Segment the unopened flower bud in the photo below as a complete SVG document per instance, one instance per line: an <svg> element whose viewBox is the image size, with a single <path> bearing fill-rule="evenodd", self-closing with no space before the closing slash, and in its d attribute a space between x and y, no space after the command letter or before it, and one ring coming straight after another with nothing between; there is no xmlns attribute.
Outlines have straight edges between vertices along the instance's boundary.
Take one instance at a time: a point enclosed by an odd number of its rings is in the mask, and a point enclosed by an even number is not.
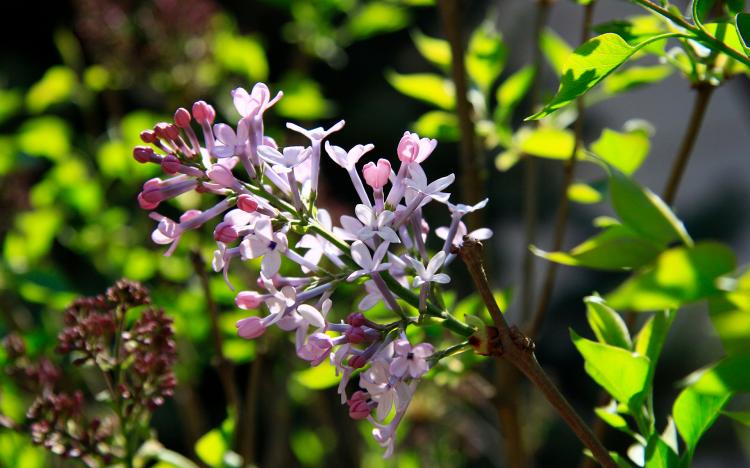
<svg viewBox="0 0 750 468"><path fill-rule="evenodd" d="M350 358L348 362L349 366L353 367L354 368L361 368L365 366L369 360L369 358L368 358L363 355L355 355Z"/></svg>
<svg viewBox="0 0 750 468"><path fill-rule="evenodd" d="M346 319L346 322L353 327L361 327L366 323L366 319L364 315L360 312L356 312L348 315Z"/></svg>
<svg viewBox="0 0 750 468"><path fill-rule="evenodd" d="M188 128L192 119L190 113L187 109L180 107L182 108L178 108L174 115L174 121L177 126L183 128Z"/></svg>
<svg viewBox="0 0 750 468"><path fill-rule="evenodd" d="M198 122L202 124L204 123L213 124L215 117L215 111L212 106L208 104L204 101L198 101L193 104L192 110L193 116Z"/></svg>
<svg viewBox="0 0 750 468"><path fill-rule="evenodd" d="M243 194L238 197L237 203L237 207L245 212L252 213L256 211L258 207L258 203L255 198L247 194Z"/></svg>
<svg viewBox="0 0 750 468"><path fill-rule="evenodd" d="M165 156L161 163L162 170L168 174L174 174L178 172L181 164L178 158L172 154L168 154L170 155Z"/></svg>
<svg viewBox="0 0 750 468"><path fill-rule="evenodd" d="M152 130L143 130L140 134L140 136L141 140L145 143L154 143L157 139L155 132Z"/></svg>
<svg viewBox="0 0 750 468"><path fill-rule="evenodd" d="M344 333L349 343L356 344L363 342L366 338L365 332L362 327L357 326L353 326Z"/></svg>
<svg viewBox="0 0 750 468"><path fill-rule="evenodd" d="M259 317L254 316L239 320L236 324L239 336L246 339L253 339L265 334L266 328Z"/></svg>
<svg viewBox="0 0 750 468"><path fill-rule="evenodd" d="M359 420L365 419L371 414L371 410L367 402L369 395L361 390L354 393L347 403L349 407L349 415L352 419Z"/></svg>
<svg viewBox="0 0 750 468"><path fill-rule="evenodd" d="M238 238L238 234L234 228L231 223L221 222L216 227L214 231L214 240L225 243L229 243L234 241Z"/></svg>
<svg viewBox="0 0 750 468"><path fill-rule="evenodd" d="M172 140L176 140L179 136L179 129L174 125L166 122L162 122L157 124L154 128L155 135L159 138L163 139Z"/></svg>
<svg viewBox="0 0 750 468"><path fill-rule="evenodd" d="M377 162L377 164L370 162L365 165L362 170L363 175L367 184L375 189L381 189L388 181L391 170L391 165L389 161L381 158Z"/></svg>
<svg viewBox="0 0 750 468"><path fill-rule="evenodd" d="M150 162L155 153L153 149L149 147L145 146L136 146L133 150L133 155L134 159L140 163L145 163Z"/></svg>
<svg viewBox="0 0 750 468"><path fill-rule="evenodd" d="M240 291L237 295L235 299L235 304L241 309L247 310L256 309L262 304L264 299L263 295L259 294L254 291Z"/></svg>

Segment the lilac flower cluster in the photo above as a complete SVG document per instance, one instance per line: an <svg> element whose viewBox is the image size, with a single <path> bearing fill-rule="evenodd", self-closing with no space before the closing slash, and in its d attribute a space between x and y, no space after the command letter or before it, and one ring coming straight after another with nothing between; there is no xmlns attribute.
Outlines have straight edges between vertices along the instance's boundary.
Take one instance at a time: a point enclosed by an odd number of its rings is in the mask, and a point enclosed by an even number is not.
<svg viewBox="0 0 750 468"><path fill-rule="evenodd" d="M421 165L433 152L437 142L406 131L397 146L398 170L393 170L388 159L367 162L358 170L359 161L373 149L373 145L357 145L348 150L331 144L327 138L344 127L344 120L328 128L304 129L289 122L286 128L307 138L310 145L281 147L264 132L263 114L282 97L281 91L273 98L266 84L257 83L249 93L240 87L231 93L240 118L235 127L216 122L214 107L200 100L192 106L192 112L180 107L175 113L173 123L160 123L140 135L149 146L137 146L132 154L139 163L158 163L169 178L148 180L137 198L142 208L154 211L161 202L191 191L219 195L220 201L206 211L188 210L175 220L152 211L149 216L159 223L151 236L154 242L169 246L165 255L172 255L183 233L217 219L213 232L217 245L212 264L215 271L221 271L231 289L228 272L232 260L261 259L259 289L238 291L235 302L240 309L268 311L236 322L239 336L248 339L258 338L272 326L294 333L296 354L315 367L328 358L342 377L338 390L352 418L371 420L374 438L386 449L386 456L392 454L395 431L412 398L417 382L443 354L428 343L410 344L404 330L429 315L464 337L472 335L475 329L454 318L441 307L436 287L451 282L444 269L451 262L467 231L461 217L486 205L487 199L473 206L450 203L447 189L455 179L453 174L430 182ZM321 160L324 153L347 172L358 198L353 216L344 215L336 225L328 211L317 205ZM366 293L355 311L343 321L330 317L334 291L343 282L358 282ZM445 205L451 213L451 224L433 231L442 241L442 249L431 255L426 245L432 229L423 216L423 209L430 201ZM399 319L389 324L374 323L364 314L382 301ZM281 275L280 270L283 258L298 266L299 276ZM346 385L357 374L360 389L349 397ZM469 235L485 240L493 234L489 229L480 229ZM418 309L419 317L410 315L404 303ZM193 123L202 135L202 145Z"/></svg>
<svg viewBox="0 0 750 468"><path fill-rule="evenodd" d="M134 307L148 306L151 301L147 290L135 282L120 280L103 295L77 299L65 311L63 328L58 336L57 352L72 357L75 366L91 365L97 368L114 414L90 418L86 411L89 404L81 391L61 391L60 386L70 385L60 368L47 358L32 359L27 354L24 342L18 335L10 334L3 342L9 363L4 370L24 389L36 397L29 409L24 422L18 423L0 415L0 424L30 434L32 441L63 457L81 459L87 466L98 466L122 459L126 455L122 440L141 436L149 415L173 393L176 383L172 368L177 358L171 320L162 310L146 308L130 326L126 324L126 312Z"/></svg>

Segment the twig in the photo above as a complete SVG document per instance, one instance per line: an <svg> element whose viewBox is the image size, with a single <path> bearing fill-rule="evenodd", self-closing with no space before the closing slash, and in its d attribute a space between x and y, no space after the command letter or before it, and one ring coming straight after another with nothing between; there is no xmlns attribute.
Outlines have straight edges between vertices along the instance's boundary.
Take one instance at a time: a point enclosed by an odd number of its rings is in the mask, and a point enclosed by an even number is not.
<svg viewBox="0 0 750 468"><path fill-rule="evenodd" d="M462 180L461 186L463 199L472 204L484 198L484 183L482 175L482 165L476 146L476 135L474 123L472 119L473 110L467 95L468 90L465 65L461 26L461 16L459 6L459 0L438 0L438 7L442 20L443 28L451 50L451 74L455 89L456 109L461 138L460 145ZM467 223L471 229L478 227L482 224L479 212L475 212L467 216Z"/></svg>
<svg viewBox="0 0 750 468"><path fill-rule="evenodd" d="M582 142L585 105L584 98L580 96L577 101L578 114L574 126L574 143L571 156L566 161L564 167L564 178L556 218L552 251L557 251L561 249L564 241L570 204L567 192L574 179L578 150ZM544 321L555 284L558 264L554 262L549 262L547 268L542 290L537 307L530 326L529 335L532 339L537 336ZM581 32L581 44L587 41L590 34L594 8L597 0L593 0L584 7L584 17Z"/></svg>
<svg viewBox="0 0 750 468"><path fill-rule="evenodd" d="M246 464L257 464L257 456L255 443L257 423L257 405L262 368L263 354L258 348L258 343L256 343L256 352L255 357L250 366L250 370L244 398L244 411L240 445L240 452Z"/></svg>
<svg viewBox="0 0 750 468"><path fill-rule="evenodd" d="M482 244L467 236L459 252L486 307L494 323L497 336L490 343L490 354L507 361L524 374L541 392L583 444L589 449L600 464L607 468L613 468L617 466L606 449L595 436L591 430L576 412L540 366L533 352L534 347L533 342L522 334L518 328L509 326L493 295L487 280L482 261Z"/></svg>
<svg viewBox="0 0 750 468"><path fill-rule="evenodd" d="M239 400L237 391L234 381L234 370L230 361L225 358L223 351L223 342L219 325L218 316L218 309L211 293L209 281L204 260L199 251L195 250L191 252L191 258L195 271L198 275L205 298L209 314L211 326L211 330L216 358L216 366L226 399L227 405L235 410L236 414L239 415Z"/></svg>
<svg viewBox="0 0 750 468"><path fill-rule="evenodd" d="M684 172L698 135L711 96L715 87L707 83L700 83L696 85L696 92L692 111L689 122L673 164L664 192L663 197L664 201L669 205L673 204Z"/></svg>

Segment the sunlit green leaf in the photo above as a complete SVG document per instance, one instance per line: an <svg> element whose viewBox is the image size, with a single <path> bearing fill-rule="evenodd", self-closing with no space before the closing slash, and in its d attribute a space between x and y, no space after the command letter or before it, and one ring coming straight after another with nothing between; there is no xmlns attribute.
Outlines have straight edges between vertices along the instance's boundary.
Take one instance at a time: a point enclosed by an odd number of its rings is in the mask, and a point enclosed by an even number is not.
<svg viewBox="0 0 750 468"><path fill-rule="evenodd" d="M648 263L658 256L661 251L660 247L629 228L621 225L610 227L579 245L575 247L569 252L546 252L533 248L535 254L551 261L567 265L609 270L617 270L637 268Z"/></svg>
<svg viewBox="0 0 750 468"><path fill-rule="evenodd" d="M19 214L15 220L15 229L6 235L4 246L4 258L13 271L20 273L26 271L30 265L45 256L49 250L62 220L60 211L55 209L41 209Z"/></svg>
<svg viewBox="0 0 750 468"><path fill-rule="evenodd" d="M587 319L599 342L622 348L631 351L632 345L629 333L626 325L622 318L615 310L608 306L602 298L598 296L589 296L584 299L587 310Z"/></svg>
<svg viewBox="0 0 750 468"><path fill-rule="evenodd" d="M98 65L93 65L84 70L84 84L90 89L95 92L101 92L109 86L111 79L110 72L104 66Z"/></svg>
<svg viewBox="0 0 750 468"><path fill-rule="evenodd" d="M617 132L613 130L605 128L602 132L600 138L591 144L591 150L603 159L627 175L630 175L638 169L649 152L650 144L648 136L645 132L639 131L624 133Z"/></svg>
<svg viewBox="0 0 750 468"><path fill-rule="evenodd" d="M593 186L582 182L574 182L568 187L567 196L572 201L583 204L592 204L600 202L603 198L603 194Z"/></svg>
<svg viewBox="0 0 750 468"><path fill-rule="evenodd" d="M616 412L616 404L604 407L599 407L594 410L597 416L610 426L627 434L633 435L633 431L629 427L626 419Z"/></svg>
<svg viewBox="0 0 750 468"><path fill-rule="evenodd" d="M23 95L19 90L13 89L0 89L0 124L17 113L23 105Z"/></svg>
<svg viewBox="0 0 750 468"><path fill-rule="evenodd" d="M540 40L540 47L543 53L555 72L558 76L562 75L565 68L565 62L574 50L553 30L547 27L542 33Z"/></svg>
<svg viewBox="0 0 750 468"><path fill-rule="evenodd" d="M446 110L452 110L455 105L455 91L452 82L438 75L432 74L412 74L406 75L397 73L393 71L390 71L385 74L388 81L398 92L413 98L418 99Z"/></svg>
<svg viewBox="0 0 750 468"><path fill-rule="evenodd" d="M521 151L516 148L511 148L507 150L502 152L496 156L495 163L496 168L500 171L504 172L508 170L514 166L520 159L522 155Z"/></svg>
<svg viewBox="0 0 750 468"><path fill-rule="evenodd" d="M709 311L711 319L725 350L730 355L750 349L750 270L747 270L732 280L736 282L734 290L719 295L709 300Z"/></svg>
<svg viewBox="0 0 750 468"><path fill-rule="evenodd" d="M727 393L716 395L698 393L693 387L688 387L679 394L673 406L673 417L678 430L686 444L688 453L693 453L698 442L707 429L711 426L719 415L724 406L731 397L731 393Z"/></svg>
<svg viewBox="0 0 750 468"><path fill-rule="evenodd" d="M681 305L709 297L718 293L715 283L718 277L735 269L735 257L732 251L723 244L712 242L697 243L694 248L678 247L666 251L660 255L653 266L640 271L607 296L607 302L616 309L625 310L644 311L679 308Z"/></svg>
<svg viewBox="0 0 750 468"><path fill-rule="evenodd" d="M503 70L507 56L507 50L503 42L502 37L491 22L484 22L474 31L470 38L466 55L466 69L469 76L479 87L486 95L489 91L491 86L495 80Z"/></svg>
<svg viewBox="0 0 750 468"><path fill-rule="evenodd" d="M527 118L527 120L539 119L565 106L584 94L624 63L635 53L639 50L640 46L631 46L616 34L608 33L596 37L579 46L566 60L559 89L556 96L539 112Z"/></svg>
<svg viewBox="0 0 750 468"><path fill-rule="evenodd" d="M418 30L412 31L412 38L418 51L425 59L444 70L449 69L451 62L451 52L449 43L445 40L431 37L424 34Z"/></svg>
<svg viewBox="0 0 750 468"><path fill-rule="evenodd" d="M264 49L257 38L250 36L241 36L225 30L220 30L214 37L212 49L216 60L225 69L242 75L251 82L264 81L268 76L268 64Z"/></svg>
<svg viewBox="0 0 750 468"><path fill-rule="evenodd" d="M299 383L305 387L310 389L317 390L323 389L335 386L340 380L340 376L336 376L336 368L330 364L328 360L324 360L322 363L315 367L314 367L293 373L293 378Z"/></svg>
<svg viewBox="0 0 750 468"><path fill-rule="evenodd" d="M520 151L526 154L539 157L551 159L568 159L572 156L575 143L575 137L572 131L565 129L561 129L549 126L525 127L518 131L515 136L517 146Z"/></svg>
<svg viewBox="0 0 750 468"><path fill-rule="evenodd" d="M618 347L595 342L581 337L571 330L571 339L584 359L586 372L601 386L618 401L627 404L632 408L638 408L646 390L649 364L649 359Z"/></svg>
<svg viewBox="0 0 750 468"><path fill-rule="evenodd" d="M597 34L612 33L619 35L628 43L635 44L653 36L667 32L667 28L664 21L660 18L654 15L649 14L632 16L624 19L618 19L596 25L593 29Z"/></svg>
<svg viewBox="0 0 750 468"><path fill-rule="evenodd" d="M678 456L668 444L657 434L652 434L647 445L645 455L645 468L671 468L677 466L679 460Z"/></svg>
<svg viewBox="0 0 750 468"><path fill-rule="evenodd" d="M621 71L615 72L605 79L602 86L605 93L612 95L618 94L627 91L643 86L659 82L670 76L675 69L669 65L654 65L652 66L633 66Z"/></svg>
<svg viewBox="0 0 750 468"><path fill-rule="evenodd" d="M290 443L293 452L299 461L306 466L321 466L325 452L325 448L318 434L313 431L305 429L299 429L292 432Z"/></svg>
<svg viewBox="0 0 750 468"><path fill-rule="evenodd" d="M635 339L635 350L638 354L649 358L651 365L650 373L653 375L657 363L672 322L676 315L674 311L659 311L652 315L642 327Z"/></svg>
<svg viewBox="0 0 750 468"><path fill-rule="evenodd" d="M437 139L439 141L457 141L461 138L458 126L458 121L455 113L440 111L431 111L422 115L414 124L414 131L420 135L425 137Z"/></svg>
<svg viewBox="0 0 750 468"><path fill-rule="evenodd" d="M63 66L53 66L47 70L42 78L30 88L26 96L26 105L30 112L35 113L42 112L50 106L56 104L69 101L77 83L77 78L75 72L70 68Z"/></svg>
<svg viewBox="0 0 750 468"><path fill-rule="evenodd" d="M645 237L660 245L666 245L674 241L680 240L687 245L692 245L692 240L685 229L683 224L663 201L649 189L641 186L618 170L610 167L610 173L609 186L612 205L624 224Z"/></svg>
<svg viewBox="0 0 750 468"><path fill-rule="evenodd" d="M750 354L747 350L742 354L726 357L714 365L696 372L691 376L686 380L694 382L689 386L701 394L714 395L722 395L729 392L750 392L750 373L746 371L750 368Z"/></svg>
<svg viewBox="0 0 750 468"><path fill-rule="evenodd" d="M379 34L400 30L409 24L409 16L407 10L397 5L381 1L372 1L374 2L363 3L361 7L357 8L349 18L346 27L353 40L361 40Z"/></svg>
<svg viewBox="0 0 750 468"><path fill-rule="evenodd" d="M238 457L231 449L234 437L234 411L230 409L229 414L227 418L220 427L213 429L201 437L195 444L195 452L204 463L211 467L219 467L223 468L228 467L237 466Z"/></svg>
<svg viewBox="0 0 750 468"><path fill-rule="evenodd" d="M496 92L497 106L495 114L495 121L499 123L507 120L529 90L534 77L534 69L530 66L526 66L514 73L501 83Z"/></svg>
<svg viewBox="0 0 750 468"><path fill-rule="evenodd" d="M44 116L27 120L19 129L17 141L20 149L27 154L34 156L42 156L54 160L58 160L62 159L68 155L71 149L71 145L70 141L71 135L70 127L61 118L50 116Z"/></svg>
<svg viewBox="0 0 750 468"><path fill-rule="evenodd" d="M325 99L318 83L302 76L294 74L290 74L284 78L278 88L284 89L284 97L278 102L274 108L279 115L289 118L303 120L314 120L324 118L329 116L332 110L333 106L331 102Z"/></svg>

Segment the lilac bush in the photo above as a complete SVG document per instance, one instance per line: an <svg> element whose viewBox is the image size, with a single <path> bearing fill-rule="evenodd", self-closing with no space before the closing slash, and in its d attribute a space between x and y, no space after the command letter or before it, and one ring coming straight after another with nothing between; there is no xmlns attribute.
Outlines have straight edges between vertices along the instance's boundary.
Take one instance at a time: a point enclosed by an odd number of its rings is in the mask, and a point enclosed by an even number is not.
<svg viewBox="0 0 750 468"><path fill-rule="evenodd" d="M233 260L261 259L258 288L238 290L235 301L237 308L259 312L236 322L238 335L249 340L260 337L272 326L294 333L296 355L314 367L329 359L341 378L338 391L352 418L369 420L374 438L385 450L386 458L393 453L396 430L405 413L420 380L441 358L468 346L468 340L445 350L436 351L431 343L411 343L405 334L408 326L418 326L431 316L462 337L471 336L475 330L443 310L439 288L451 282L444 269L452 262L467 230L461 217L486 205L487 199L473 206L450 203L448 189L456 177L452 174L430 181L422 166L438 142L406 131L395 149L401 166L395 171L387 159L367 162L358 170L359 161L374 149L372 144L357 145L348 150L331 144L328 137L344 128L343 120L328 128L305 129L289 122L287 128L309 139L309 146L281 146L264 132L263 114L283 96L280 91L274 98L265 83L257 83L250 92L238 87L231 94L240 118L235 126L216 122L214 107L202 101L176 111L173 123L160 123L140 135L149 146L137 146L132 153L138 162L159 164L169 178L147 180L137 201L158 224L152 235L153 242L168 246L165 256L173 253L183 233L211 222L217 246L211 264L233 290L227 273ZM343 215L336 226L329 212L318 205L321 159L324 153L347 173L359 199L352 216ZM154 211L162 202L192 190L219 200L206 211L187 210L176 221ZM338 286L353 281L366 293L357 310L346 317L329 316ZM423 214L423 207L432 202L444 205L451 213L450 225L433 230ZM366 312L382 301L395 319L385 324L368 319ZM436 254L427 250L428 238L435 236L443 247ZM296 266L296 276L280 273L283 259ZM488 239L493 233L485 227L470 234L477 239ZM358 377L359 389L350 395L347 389L350 380ZM200 128L203 143L194 129L194 123Z"/></svg>

